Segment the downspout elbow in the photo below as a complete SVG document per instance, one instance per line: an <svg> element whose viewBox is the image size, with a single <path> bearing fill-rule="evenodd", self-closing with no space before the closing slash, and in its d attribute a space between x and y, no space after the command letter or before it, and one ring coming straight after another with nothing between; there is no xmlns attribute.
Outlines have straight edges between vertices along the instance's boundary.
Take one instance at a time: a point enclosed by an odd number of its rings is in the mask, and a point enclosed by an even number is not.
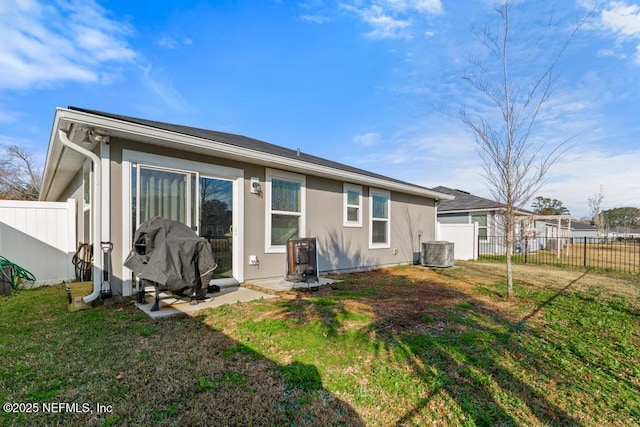
<svg viewBox="0 0 640 427"><path fill-rule="evenodd" d="M71 142L63 130L59 130L58 134L61 142L64 146L83 155L91 160L94 170L92 206L93 212L94 232L93 236L94 252L93 285L93 292L83 298L83 303L89 303L97 299L101 291L101 284L100 280L103 267L102 263L102 259L97 250L97 245L102 241L101 236L101 189L102 185L101 180L101 162L99 156L91 151Z"/></svg>

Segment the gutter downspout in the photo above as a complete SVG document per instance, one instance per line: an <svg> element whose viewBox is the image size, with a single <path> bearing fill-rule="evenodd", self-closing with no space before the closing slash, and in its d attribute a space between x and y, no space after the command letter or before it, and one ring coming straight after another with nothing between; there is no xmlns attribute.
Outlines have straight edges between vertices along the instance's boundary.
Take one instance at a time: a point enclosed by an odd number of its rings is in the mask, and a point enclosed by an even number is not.
<svg viewBox="0 0 640 427"><path fill-rule="evenodd" d="M100 281L102 277L103 261L99 247L101 241L101 203L102 171L100 158L94 153L71 142L63 130L58 131L60 140L64 146L83 155L91 160L94 168L93 191L92 203L94 228L93 229L94 258L93 277L93 293L82 298L84 303L89 303L95 300L100 294L102 285Z"/></svg>

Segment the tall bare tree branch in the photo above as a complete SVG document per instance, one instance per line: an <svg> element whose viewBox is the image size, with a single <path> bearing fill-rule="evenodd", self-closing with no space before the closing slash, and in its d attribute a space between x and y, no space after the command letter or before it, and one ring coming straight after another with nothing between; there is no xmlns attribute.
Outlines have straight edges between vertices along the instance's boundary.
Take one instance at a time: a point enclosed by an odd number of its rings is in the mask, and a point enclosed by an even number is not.
<svg viewBox="0 0 640 427"><path fill-rule="evenodd" d="M23 148L12 145L6 148L4 157L0 162L0 199L29 200L37 200L39 195L42 183L42 170L36 166L36 161L32 153Z"/></svg>
<svg viewBox="0 0 640 427"><path fill-rule="evenodd" d="M545 177L552 165L571 147L572 136L549 148L546 143L533 140L533 135L543 107L551 97L556 80L555 70L561 58L580 29L596 10L577 21L565 39L548 58L547 65L518 73L516 67L517 58L512 56L513 49L511 5L509 0L504 0L502 6L496 10L500 18L500 28L494 32L487 26L483 31L474 33L479 42L490 53L486 61L475 58L469 59L473 70L462 77L486 100L487 110L478 112L463 106L457 116L473 134L482 163L484 175L494 198L504 206L504 223L508 296L513 296L513 287L511 257L514 243L516 210L523 207L540 189L545 184ZM543 30L530 46L527 58L537 60L544 39L551 35L555 37L559 26L551 13Z"/></svg>

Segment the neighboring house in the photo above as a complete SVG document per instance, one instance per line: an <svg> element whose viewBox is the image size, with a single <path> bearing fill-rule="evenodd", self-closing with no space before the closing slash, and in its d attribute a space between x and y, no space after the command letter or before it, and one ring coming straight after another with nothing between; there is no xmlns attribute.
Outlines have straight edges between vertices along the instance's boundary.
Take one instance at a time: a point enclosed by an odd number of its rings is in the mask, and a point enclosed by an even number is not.
<svg viewBox="0 0 640 427"><path fill-rule="evenodd" d="M433 188L433 190L456 197L451 200L443 200L438 204L437 213L438 222L445 224L467 224L478 223L478 235L480 240L485 240L489 237L500 237L504 236L503 217L504 205L496 201L477 196L465 191L441 186ZM518 210L515 215L531 215L532 211Z"/></svg>
<svg viewBox="0 0 640 427"><path fill-rule="evenodd" d="M463 191L440 186L433 190L455 196L454 200L444 200L439 203L437 215L438 222L442 224L470 224L476 222L478 227L479 250L481 254L505 252L502 242L504 235L502 216L504 211L503 206L498 202L471 194ZM518 221L516 222L514 251L518 252L523 250L525 246L524 236L528 231L530 236L526 243L531 250L548 249L552 250L558 247L558 238L562 241L571 238L597 238L595 226L589 223L574 221L569 221L570 216L550 216L538 215L533 212L522 209L516 212Z"/></svg>
<svg viewBox="0 0 640 427"><path fill-rule="evenodd" d="M627 227L617 226L609 230L608 237L614 239L636 239L640 238L640 229L638 229Z"/></svg>
<svg viewBox="0 0 640 427"><path fill-rule="evenodd" d="M598 237L596 227L588 221L571 221L570 228L571 226L571 236L574 240L574 242L578 239L584 239L582 238L594 239ZM566 221L563 221L561 226L566 227L567 225Z"/></svg>
<svg viewBox="0 0 640 427"><path fill-rule="evenodd" d="M104 265L109 272L112 291L126 296L131 295L135 279L123 262L130 251L134 231L144 221L156 215L183 222L210 240L218 265L216 280L238 282L286 276L285 252L287 238L317 237L319 268L321 272L369 269L412 262L420 242L435 239L436 203L454 198L447 194L243 136L71 107L56 109L45 168L41 200L53 201L75 199L78 204L78 241L94 243L94 292L86 301L96 298L99 294Z"/></svg>
<svg viewBox="0 0 640 427"><path fill-rule="evenodd" d="M499 202L489 199L474 195L468 192L441 186L437 186L433 190L454 196L454 200L442 200L438 206L437 218L440 224L478 224L478 249L480 254L495 253L504 253L504 205ZM516 211L516 217L514 251L518 252L523 250L525 244L523 238L526 233L531 232L531 237L527 244L538 249L544 249L548 243L548 238L555 237L567 237L569 233L566 220L563 220L558 228L560 218L552 220L549 216L535 220L536 214L527 210L521 209Z"/></svg>

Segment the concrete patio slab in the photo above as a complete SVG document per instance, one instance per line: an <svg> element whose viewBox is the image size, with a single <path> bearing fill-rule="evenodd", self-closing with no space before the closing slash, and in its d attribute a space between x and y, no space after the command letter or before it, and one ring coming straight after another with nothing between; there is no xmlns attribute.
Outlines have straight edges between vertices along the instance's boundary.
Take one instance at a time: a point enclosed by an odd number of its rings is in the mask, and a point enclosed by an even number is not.
<svg viewBox="0 0 640 427"><path fill-rule="evenodd" d="M231 285L223 285L220 292L207 294L207 299L200 301L195 305L191 305L189 297L178 298L169 292L162 292L158 311L151 311L155 297L155 292L152 287L148 287L144 303L136 303L137 307L154 319L186 314L192 316L198 314L201 310L239 302L246 302L263 298L277 298L277 293L301 289L305 289L328 285L338 281L321 277L318 283L290 282L280 278L253 280L244 282L252 289L243 286Z"/></svg>
<svg viewBox="0 0 640 427"><path fill-rule="evenodd" d="M264 289L268 291L277 292L289 291L299 289L304 289L328 285L336 282L336 280L320 277L318 283L294 282L289 282L283 279L279 278L252 280L245 281L249 284Z"/></svg>
<svg viewBox="0 0 640 427"><path fill-rule="evenodd" d="M155 319L185 314L191 316L197 315L202 310L240 302L246 302L261 299L275 298L277 296L238 286L222 288L219 293L207 294L208 299L200 301L195 305L190 305L190 298L177 298L169 293L160 292L161 298L158 311L151 311L155 297L154 292L147 292L144 303L136 303L136 306L152 318Z"/></svg>

